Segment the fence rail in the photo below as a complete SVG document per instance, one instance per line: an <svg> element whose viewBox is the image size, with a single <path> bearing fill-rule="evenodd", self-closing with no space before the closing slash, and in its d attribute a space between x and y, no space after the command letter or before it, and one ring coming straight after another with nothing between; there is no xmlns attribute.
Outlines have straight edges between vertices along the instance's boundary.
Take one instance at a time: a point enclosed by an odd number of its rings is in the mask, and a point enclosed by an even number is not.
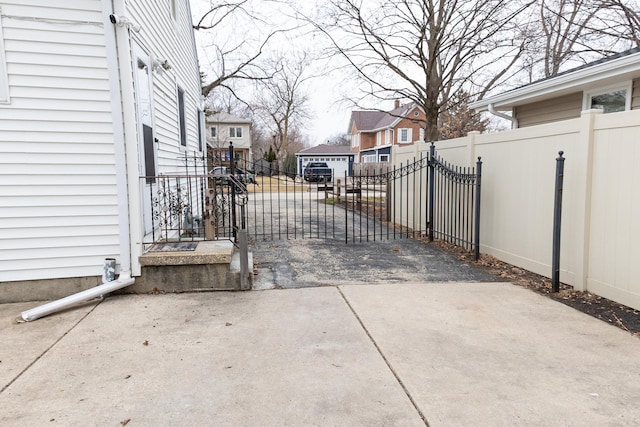
<svg viewBox="0 0 640 427"><path fill-rule="evenodd" d="M152 241L199 240L228 239L237 244L239 231L253 238L262 240L310 238L333 239L350 243L426 236L432 241L435 237L478 253L480 168L480 159L475 169L452 166L437 156L433 145L430 153L399 167L377 164L350 176L335 177L329 182L306 182L299 177L275 176L254 176L249 163L243 161L240 169L232 161L225 175L195 173L180 175L162 175L155 177L142 177L142 184L148 189L148 209Z"/></svg>

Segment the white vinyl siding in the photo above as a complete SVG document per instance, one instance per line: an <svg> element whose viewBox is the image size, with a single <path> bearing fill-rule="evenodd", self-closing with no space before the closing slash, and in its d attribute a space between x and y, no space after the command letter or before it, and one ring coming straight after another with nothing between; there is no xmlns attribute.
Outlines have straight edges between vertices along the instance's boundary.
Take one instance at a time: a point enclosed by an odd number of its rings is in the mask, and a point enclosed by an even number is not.
<svg viewBox="0 0 640 427"><path fill-rule="evenodd" d="M0 103L5 103L9 101L9 97L8 80L5 54L2 21L1 16L2 10L0 7Z"/></svg>
<svg viewBox="0 0 640 427"><path fill-rule="evenodd" d="M58 0L47 2L35 0L2 0L1 21L10 98L10 104L0 104L0 237L0 282L100 275L104 258L119 254L119 237L111 99L104 42L102 5L100 0Z"/></svg>
<svg viewBox="0 0 640 427"><path fill-rule="evenodd" d="M154 133L157 140L158 173L169 173L181 170L182 166L181 158L185 149L189 154L198 150L198 112L201 101L201 90L195 43L192 33L191 17L187 0L175 0L175 20L173 14L173 2L162 1L133 0L127 3L127 15L135 23L141 25L142 30L136 37L143 48L156 58L166 58L171 68L170 70L153 73ZM186 140L186 148L180 144L180 128L179 130L177 86L185 91L184 99Z"/></svg>

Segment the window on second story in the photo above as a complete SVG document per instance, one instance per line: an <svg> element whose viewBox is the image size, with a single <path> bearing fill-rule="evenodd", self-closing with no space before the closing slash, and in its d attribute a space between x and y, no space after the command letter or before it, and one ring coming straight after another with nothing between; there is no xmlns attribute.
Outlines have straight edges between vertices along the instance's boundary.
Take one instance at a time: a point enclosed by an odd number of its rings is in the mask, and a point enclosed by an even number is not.
<svg viewBox="0 0 640 427"><path fill-rule="evenodd" d="M242 128L240 127L229 127L229 137L232 138L242 138Z"/></svg>
<svg viewBox="0 0 640 427"><path fill-rule="evenodd" d="M217 138L217 127L213 126L210 129L210 136L213 138Z"/></svg>
<svg viewBox="0 0 640 427"><path fill-rule="evenodd" d="M397 133L398 139L398 143L410 143L411 141L412 133L412 129L410 128L400 128Z"/></svg>

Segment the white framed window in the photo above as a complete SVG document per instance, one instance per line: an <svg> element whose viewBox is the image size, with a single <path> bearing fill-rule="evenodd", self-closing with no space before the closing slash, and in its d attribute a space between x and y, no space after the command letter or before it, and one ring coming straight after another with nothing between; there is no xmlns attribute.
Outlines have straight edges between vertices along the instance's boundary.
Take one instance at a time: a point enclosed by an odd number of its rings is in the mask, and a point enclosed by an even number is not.
<svg viewBox="0 0 640 427"><path fill-rule="evenodd" d="M185 101L185 93L183 89L178 86L178 107L179 129L180 145L186 148L187 142L186 122Z"/></svg>
<svg viewBox="0 0 640 427"><path fill-rule="evenodd" d="M425 135L425 130L424 128L420 128L419 131L419 139L420 141L424 141Z"/></svg>
<svg viewBox="0 0 640 427"><path fill-rule="evenodd" d="M229 127L229 137L232 138L242 138L242 128L240 127Z"/></svg>
<svg viewBox="0 0 640 427"><path fill-rule="evenodd" d="M385 144L390 144L392 139L392 131L389 129L385 131Z"/></svg>
<svg viewBox="0 0 640 427"><path fill-rule="evenodd" d="M376 135L376 145L378 146L382 145L382 134L381 132L377 132Z"/></svg>
<svg viewBox="0 0 640 427"><path fill-rule="evenodd" d="M615 112L626 111L631 109L632 82L630 81L625 84L601 88L591 91L585 93L583 101L583 110L594 109L602 109L604 114Z"/></svg>
<svg viewBox="0 0 640 427"><path fill-rule="evenodd" d="M362 158L363 163L371 163L376 162L376 155L374 154L366 154L368 155L363 155Z"/></svg>
<svg viewBox="0 0 640 427"><path fill-rule="evenodd" d="M210 136L213 138L217 138L217 127L213 126L210 129Z"/></svg>
<svg viewBox="0 0 640 427"><path fill-rule="evenodd" d="M381 154L379 157L379 162L389 162L389 154Z"/></svg>
<svg viewBox="0 0 640 427"><path fill-rule="evenodd" d="M351 137L351 144L353 148L359 147L360 143L360 135L358 134L352 134Z"/></svg>
<svg viewBox="0 0 640 427"><path fill-rule="evenodd" d="M397 133L398 143L410 143L412 140L412 129L410 128L400 128Z"/></svg>
<svg viewBox="0 0 640 427"><path fill-rule="evenodd" d="M10 103L9 95L8 78L6 61L4 45L3 32L2 24L0 19L0 103Z"/></svg>

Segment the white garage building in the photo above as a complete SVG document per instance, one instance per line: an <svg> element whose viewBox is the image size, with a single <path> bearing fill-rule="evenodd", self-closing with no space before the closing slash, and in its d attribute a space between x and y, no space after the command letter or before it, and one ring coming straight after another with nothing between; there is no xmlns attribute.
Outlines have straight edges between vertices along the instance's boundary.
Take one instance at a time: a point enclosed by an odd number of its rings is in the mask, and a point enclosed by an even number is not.
<svg viewBox="0 0 640 427"><path fill-rule="evenodd" d="M345 176L345 172L348 176L352 175L355 154L351 151L351 147L347 146L339 146L323 144L308 148L296 153L297 163L297 171L298 175L302 176L304 169L309 162L325 162L333 171L333 176L337 178Z"/></svg>

